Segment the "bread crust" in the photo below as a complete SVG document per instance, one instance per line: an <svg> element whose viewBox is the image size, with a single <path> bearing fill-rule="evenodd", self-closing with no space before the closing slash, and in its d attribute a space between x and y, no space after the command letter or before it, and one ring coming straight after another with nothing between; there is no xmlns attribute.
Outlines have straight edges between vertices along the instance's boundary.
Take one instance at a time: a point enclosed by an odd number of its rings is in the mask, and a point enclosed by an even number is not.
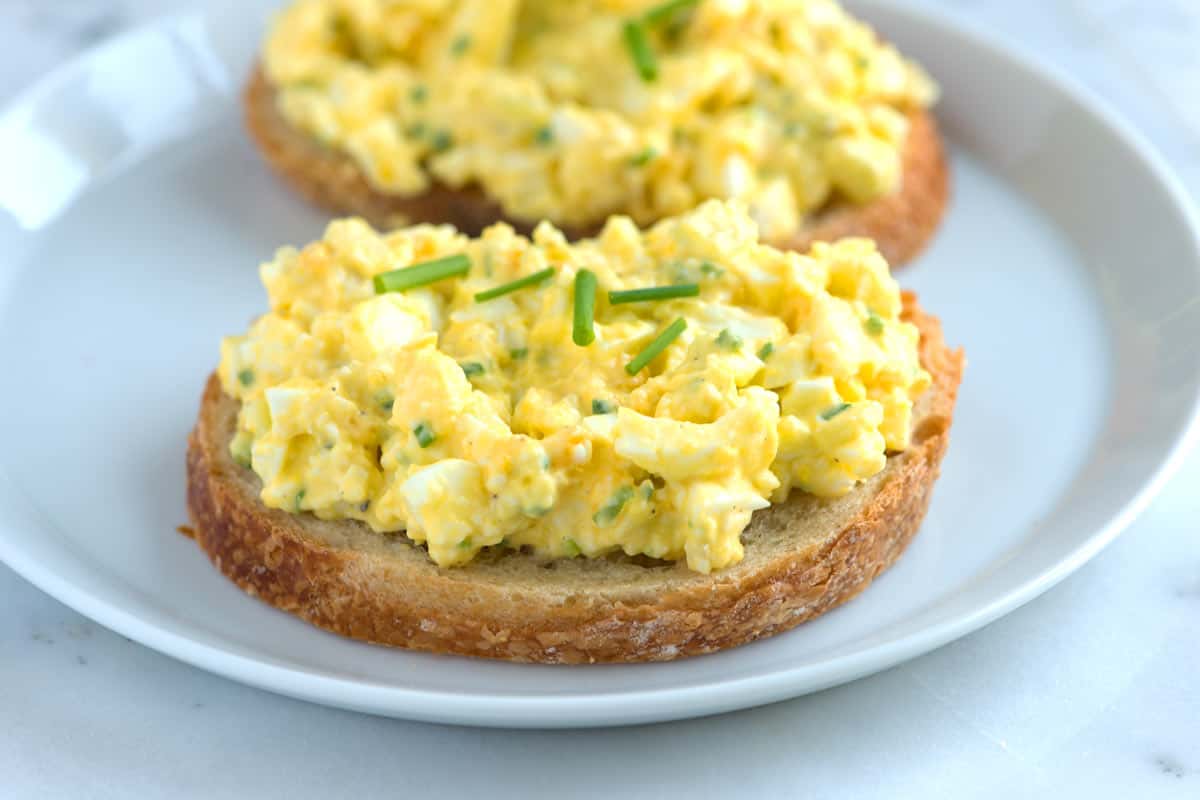
<svg viewBox="0 0 1200 800"><path fill-rule="evenodd" d="M547 562L522 553L499 554L458 568L440 568L404 537L375 534L359 521L321 521L309 514L290 514L261 504L257 476L233 462L228 449L239 404L224 393L215 375L209 378L187 452L188 504L195 540L219 570L249 594L326 630L366 641L424 651L543 663L659 661L717 651L785 631L854 597L901 554L924 517L947 443L963 362L963 353L946 348L938 320L919 311L911 295L905 294L905 314L921 331L920 356L934 383L920 402L910 449L890 457L886 470L842 501L822 501L797 491L785 502L756 513L743 537L747 556L741 563L707 576L688 571L682 564L647 565L628 559L570 559ZM827 530L811 531L815 520L834 520Z"/></svg>
<svg viewBox="0 0 1200 800"><path fill-rule="evenodd" d="M399 220L409 223L448 223L474 237L494 221L506 220L522 233L530 233L535 223L510 217L476 186L454 189L436 182L425 193L410 196L390 195L376 190L349 156L323 145L293 126L277 111L276 92L260 66L250 76L242 96L246 126L268 164L290 187L316 205L336 213L360 215L378 228L393 228ZM895 192L861 206L840 202L816 213L795 235L771 243L781 248L805 251L815 241L830 241L848 236L872 237L893 268L913 259L928 243L940 223L949 195L948 171L942 141L935 119L924 109L910 113L910 128L903 155L901 186ZM602 223L590 226L562 228L572 240L596 234Z"/></svg>

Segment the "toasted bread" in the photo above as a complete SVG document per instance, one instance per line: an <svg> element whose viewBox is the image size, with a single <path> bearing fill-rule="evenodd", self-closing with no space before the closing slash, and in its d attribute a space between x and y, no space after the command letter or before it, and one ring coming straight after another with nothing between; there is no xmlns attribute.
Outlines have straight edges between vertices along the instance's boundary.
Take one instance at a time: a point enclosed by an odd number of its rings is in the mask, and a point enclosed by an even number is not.
<svg viewBox="0 0 1200 800"><path fill-rule="evenodd" d="M254 472L237 464L228 451L239 407L213 375L208 381L187 455L188 500L195 540L221 571L248 593L330 631L371 642L433 652L547 663L658 661L712 652L785 631L854 597L899 556L916 531L926 511L946 446L963 363L962 353L946 348L938 320L923 313L906 293L904 317L920 329L920 359L934 380L915 405L911 448L890 456L884 470L842 498L830 501L795 491L785 502L757 512L743 535L745 560L707 576L682 565L623 557L545 560L520 552L483 553L466 567L441 568L405 536L379 534L357 521L329 521L266 507L259 499L260 483Z"/></svg>
<svg viewBox="0 0 1200 800"><path fill-rule="evenodd" d="M426 193L410 196L387 195L374 188L349 156L326 147L288 123L277 109L275 90L260 67L253 72L243 94L246 125L268 163L291 187L316 205L340 214L355 214L382 229L419 222L451 224L468 235L477 236L486 226L504 219L524 233L530 233L535 222L508 218L497 203L476 187L457 189L435 183ZM813 216L805 227L784 241L769 242L783 249L806 251L814 241L830 241L850 235L872 238L893 268L912 259L924 248L939 224L948 198L948 171L936 120L924 110L910 114L910 128L903 156L901 188L864 206L836 202ZM576 239L596 234L602 223L583 228L562 228L569 238Z"/></svg>

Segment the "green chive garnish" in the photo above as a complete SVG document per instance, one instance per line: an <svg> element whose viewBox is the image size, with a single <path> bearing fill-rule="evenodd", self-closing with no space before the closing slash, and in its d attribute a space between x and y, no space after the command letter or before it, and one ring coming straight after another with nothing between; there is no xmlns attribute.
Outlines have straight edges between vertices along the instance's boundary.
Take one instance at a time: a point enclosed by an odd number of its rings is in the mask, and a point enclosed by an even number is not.
<svg viewBox="0 0 1200 800"><path fill-rule="evenodd" d="M773 343L768 341L757 351L757 357L761 360L766 360L774 351L775 347Z"/></svg>
<svg viewBox="0 0 1200 800"><path fill-rule="evenodd" d="M884 322L882 318L877 315L874 311L870 311L867 319L864 324L866 331L873 336L877 336L883 333L884 329Z"/></svg>
<svg viewBox="0 0 1200 800"><path fill-rule="evenodd" d="M410 100L415 104L421 104L427 99L428 95L427 87L422 84L417 84L410 89L409 96Z"/></svg>
<svg viewBox="0 0 1200 800"><path fill-rule="evenodd" d="M440 130L435 132L431 140L430 145L432 149L435 153L441 153L450 149L454 143L452 134L444 130Z"/></svg>
<svg viewBox="0 0 1200 800"><path fill-rule="evenodd" d="M821 419L828 421L842 413L851 407L850 403L843 402L820 413Z"/></svg>
<svg viewBox="0 0 1200 800"><path fill-rule="evenodd" d="M476 362L462 362L460 366L465 376L469 378L483 374L485 370L484 366L480 363Z"/></svg>
<svg viewBox="0 0 1200 800"><path fill-rule="evenodd" d="M472 539L468 536L459 542L457 546L461 549L469 549L472 544Z"/></svg>
<svg viewBox="0 0 1200 800"><path fill-rule="evenodd" d="M594 323L594 308L597 280L595 274L589 270L583 269L576 274L574 286L573 341L577 346L588 346L595 340Z"/></svg>
<svg viewBox="0 0 1200 800"><path fill-rule="evenodd" d="M581 554L581 550L577 543L572 539L568 537L564 537L563 540L564 549L568 557L575 557Z"/></svg>
<svg viewBox="0 0 1200 800"><path fill-rule="evenodd" d="M687 327L686 319L678 318L665 329L645 348L632 360L625 367L626 372L631 375L635 375L668 347Z"/></svg>
<svg viewBox="0 0 1200 800"><path fill-rule="evenodd" d="M469 271L471 264L470 259L464 254L457 254L415 264L374 276L374 287L377 294L403 291L427 285L447 278L465 275Z"/></svg>
<svg viewBox="0 0 1200 800"><path fill-rule="evenodd" d="M651 146L648 146L630 158L630 165L636 167L644 166L659 155L657 149Z"/></svg>
<svg viewBox="0 0 1200 800"><path fill-rule="evenodd" d="M742 339L727 328L721 330L716 339L717 345L723 349L734 350L740 349L743 343Z"/></svg>
<svg viewBox="0 0 1200 800"><path fill-rule="evenodd" d="M237 373L237 377L240 384L244 387L248 387L254 383L255 379L255 372L251 369L247 368L241 370Z"/></svg>
<svg viewBox="0 0 1200 800"><path fill-rule="evenodd" d="M616 409L616 405L603 398L594 398L591 403L591 411L593 415L597 415L613 413Z"/></svg>
<svg viewBox="0 0 1200 800"><path fill-rule="evenodd" d="M431 425L421 422L413 427L413 433L417 441L419 446L423 449L433 444L437 437Z"/></svg>
<svg viewBox="0 0 1200 800"><path fill-rule="evenodd" d="M537 144L545 146L554 143L554 134L553 130L548 124L539 128L535 133L534 138Z"/></svg>
<svg viewBox="0 0 1200 800"><path fill-rule="evenodd" d="M394 405L394 397L391 391L387 390L381 390L374 396L377 402L383 410L390 412Z"/></svg>
<svg viewBox="0 0 1200 800"><path fill-rule="evenodd" d="M485 302L521 289L536 285L551 277L556 271L552 268L547 268L516 280L475 294L474 298L477 303Z"/></svg>
<svg viewBox="0 0 1200 800"><path fill-rule="evenodd" d="M252 455L250 451L239 449L231 452L236 463L246 468L252 468Z"/></svg>
<svg viewBox="0 0 1200 800"><path fill-rule="evenodd" d="M306 494L306 490L302 488L298 492L295 497L294 503L295 505L295 511L300 512L302 509L302 502Z"/></svg>
<svg viewBox="0 0 1200 800"><path fill-rule="evenodd" d="M713 277L721 277L725 271L711 262L706 260L700 263L700 270L702 274Z"/></svg>
<svg viewBox="0 0 1200 800"><path fill-rule="evenodd" d="M510 359L515 360L521 360L528 356L528 347L521 347L519 348L513 348L509 350Z"/></svg>
<svg viewBox="0 0 1200 800"><path fill-rule="evenodd" d="M699 285L692 283L686 283L621 291L611 291L608 295L609 303L612 305L659 300L684 297L694 297L699 295Z"/></svg>
<svg viewBox="0 0 1200 800"><path fill-rule="evenodd" d="M465 33L456 37L450 45L450 52L456 56L460 56L468 50L472 43L471 37Z"/></svg>
<svg viewBox="0 0 1200 800"><path fill-rule="evenodd" d="M617 490L593 516L593 520L597 525L604 526L612 523L619 515L624 506L634 496L634 489L629 486L623 486Z"/></svg>
<svg viewBox="0 0 1200 800"><path fill-rule="evenodd" d="M657 25L668 21L678 12L696 5L699 0L669 0L646 11L642 17L646 25Z"/></svg>
<svg viewBox="0 0 1200 800"><path fill-rule="evenodd" d="M652 82L657 79L658 69L656 58L650 44L646 29L643 24L637 21L630 20L625 22L623 28L623 37L638 72L644 82Z"/></svg>

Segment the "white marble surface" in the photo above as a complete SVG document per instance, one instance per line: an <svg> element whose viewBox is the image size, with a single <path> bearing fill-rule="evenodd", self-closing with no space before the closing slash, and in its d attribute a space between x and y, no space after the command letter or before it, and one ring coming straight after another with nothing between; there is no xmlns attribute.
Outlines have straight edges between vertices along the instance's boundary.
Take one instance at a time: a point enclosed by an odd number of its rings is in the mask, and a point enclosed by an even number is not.
<svg viewBox="0 0 1200 800"><path fill-rule="evenodd" d="M837 797L1200 797L1200 492L1199 454L1193 456L1142 518L1100 557L1051 592L981 631L918 660L856 683L774 706L696 721L617 730L543 733L471 730L387 720L312 706L234 684L172 661L91 623L0 568L0 797L367 797L417 790L424 796L669 796L688 782L692 796ZM1200 194L1200 4L1193 0L920 0L972 24L991 29L1072 74L1120 108L1165 154L1197 198ZM155 14L186 5L175 0L0 0L0 102L77 49Z"/></svg>

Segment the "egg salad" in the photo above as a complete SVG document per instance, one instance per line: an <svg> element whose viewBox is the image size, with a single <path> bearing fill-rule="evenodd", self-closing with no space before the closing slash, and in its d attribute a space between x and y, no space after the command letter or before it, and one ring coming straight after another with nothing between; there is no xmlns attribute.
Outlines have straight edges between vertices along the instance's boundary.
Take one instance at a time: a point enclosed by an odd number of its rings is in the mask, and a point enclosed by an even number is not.
<svg viewBox="0 0 1200 800"><path fill-rule="evenodd" d="M898 187L909 113L932 103L937 91L927 75L831 0L358 0L298 0L275 19L264 48L263 65L284 119L308 136L351 157L378 191L405 196L420 194L435 182L455 188L479 186L515 220L552 220L561 226L588 226L619 212L643 225L693 208L705 199L741 199L769 242L795 233L806 215L834 200L863 204Z"/></svg>
<svg viewBox="0 0 1200 800"><path fill-rule="evenodd" d="M806 255L761 245L755 223L739 203L712 201L641 233L630 217L612 217L597 238L572 244L548 222L538 226L530 240L498 223L473 240L446 226L418 226L381 235L357 218L332 222L321 240L300 250L282 249L260 269L271 307L243 335L224 339L219 374L225 392L242 402L231 454L261 478L264 504L325 519L356 519L385 534L404 532L443 567L468 563L483 547L520 548L548 557L601 556L615 551L685 562L703 573L738 562L744 553L740 537L754 511L784 500L793 489L836 498L885 467L886 453L908 446L913 401L931 382L918 360L918 331L902 320L899 290L873 243L859 238L817 245Z"/></svg>

